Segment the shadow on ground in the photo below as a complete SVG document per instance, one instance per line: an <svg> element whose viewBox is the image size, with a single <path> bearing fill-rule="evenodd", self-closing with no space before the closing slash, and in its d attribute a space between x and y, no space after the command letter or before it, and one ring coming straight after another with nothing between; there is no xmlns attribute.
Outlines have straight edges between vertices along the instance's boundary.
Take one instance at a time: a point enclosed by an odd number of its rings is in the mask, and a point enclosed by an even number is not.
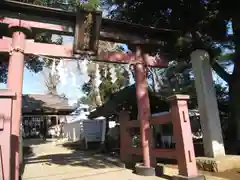
<svg viewBox="0 0 240 180"><path fill-rule="evenodd" d="M37 139L23 139L23 145L26 146L34 146L44 144L51 142L52 142L52 141L48 139L46 140L35 138Z"/></svg>
<svg viewBox="0 0 240 180"><path fill-rule="evenodd" d="M98 161L100 156L102 159L104 156L104 161L111 164L112 167L116 167L116 166L120 167L124 167L130 170L135 174L136 174L135 169L135 162L141 162L143 161L142 157L137 156L133 156L132 159L134 162L131 163L123 164L120 160L120 154L119 150L114 151L116 150L105 151L104 149L100 148L99 149L99 144L97 144L93 143L89 145L89 149L93 151L94 151L95 149L95 153L93 152L93 156L87 152L88 151L84 150L84 146L82 146L78 143L66 143L62 144L62 146L68 149L74 150L75 152L80 151L81 151L86 155L90 155L90 157L94 157L95 161L97 156ZM166 179L172 179L172 177L168 175L165 174L162 167L158 166L160 167L156 168L156 176ZM158 161L165 164L166 163L173 164L177 163L175 161L164 159L158 159ZM96 154L96 149L98 149L98 152L101 152ZM87 166L89 167L93 167L92 166L88 164ZM104 167L99 167L102 168Z"/></svg>
<svg viewBox="0 0 240 180"><path fill-rule="evenodd" d="M34 156L33 148L30 146L23 146L23 151L24 157L30 157Z"/></svg>
<svg viewBox="0 0 240 180"><path fill-rule="evenodd" d="M50 142L52 142L48 140L36 139L23 139L23 152L24 158L32 157L36 155L34 154L33 150L33 147L38 145L45 144Z"/></svg>
<svg viewBox="0 0 240 180"><path fill-rule="evenodd" d="M32 164L44 164L49 166L56 165L65 166L84 167L88 167L94 169L114 168L119 167L125 167L130 170L134 173L135 167L135 163L124 164L120 161L119 157L119 153L116 152L113 154L110 152L102 154L102 149L98 146L94 144L91 146L90 150L84 150L84 147L80 146L80 144L76 143L63 143L65 144L60 144L55 146L61 146L71 151L66 152L60 152L52 154L35 156L35 157L31 156L25 157L25 165ZM156 169L156 175L163 178L167 179L171 179L171 177L163 173L164 172L160 169ZM141 158L136 157L136 161L142 161Z"/></svg>
<svg viewBox="0 0 240 180"><path fill-rule="evenodd" d="M98 169L102 168L119 167L118 160L110 157L106 157L105 155L93 152L83 151L74 151L71 153L62 153L46 155L41 156L33 158L26 158L25 160L25 164L40 163L45 163L49 165L55 164L60 165L80 166L90 167L91 168Z"/></svg>

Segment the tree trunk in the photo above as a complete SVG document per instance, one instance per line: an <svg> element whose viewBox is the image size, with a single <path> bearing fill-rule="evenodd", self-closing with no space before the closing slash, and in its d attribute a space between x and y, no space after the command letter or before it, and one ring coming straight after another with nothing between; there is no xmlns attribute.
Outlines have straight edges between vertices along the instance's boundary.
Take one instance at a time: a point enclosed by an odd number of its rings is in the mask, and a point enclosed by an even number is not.
<svg viewBox="0 0 240 180"><path fill-rule="evenodd" d="M230 79L229 86L229 93L230 103L231 121L229 124L229 132L228 137L230 137L233 141L240 140L240 122L239 124L240 118L240 94L239 96L240 90L240 80L239 82L240 73L238 72L240 69L236 67L236 68L234 66L234 70L232 75ZM230 139L228 138L228 139L229 141ZM236 64L234 65L236 66Z"/></svg>
<svg viewBox="0 0 240 180"><path fill-rule="evenodd" d="M233 145L234 151L239 151L239 147L240 135L240 94L239 96L240 90L240 80L239 82L240 74L240 25L238 20L237 22L238 17L234 20L233 18L233 28L234 34L235 54L235 58L233 59L234 65L234 67L233 72L229 80L229 89L230 105L230 109L231 115L229 124L228 129L227 140L231 140L229 141L235 144ZM238 147L235 146L236 144Z"/></svg>
<svg viewBox="0 0 240 180"><path fill-rule="evenodd" d="M239 145L240 139L240 94L239 96L240 90L240 80L239 82L240 74L240 62L238 59L235 63L234 69L229 81L229 96L230 100L229 105L230 118L228 123L227 130L226 135L225 133L226 139L226 147L229 152L229 153L234 154L239 153L240 147L240 143Z"/></svg>

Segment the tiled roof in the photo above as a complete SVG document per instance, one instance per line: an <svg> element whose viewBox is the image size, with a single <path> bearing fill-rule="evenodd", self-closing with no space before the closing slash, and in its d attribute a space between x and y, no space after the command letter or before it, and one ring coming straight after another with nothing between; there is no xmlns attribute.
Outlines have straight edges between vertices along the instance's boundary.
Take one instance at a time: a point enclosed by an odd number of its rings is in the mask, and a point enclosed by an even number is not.
<svg viewBox="0 0 240 180"><path fill-rule="evenodd" d="M23 113L27 113L41 111L55 112L58 111L67 111L71 112L75 109L69 105L67 99L63 98L60 97L56 95L46 94L27 94L22 96L22 111Z"/></svg>
<svg viewBox="0 0 240 180"><path fill-rule="evenodd" d="M94 118L100 116L106 116L104 117L110 116L114 114L124 108L125 110L136 111L137 113L137 106L136 89L135 84L130 86L129 86L113 94L102 106L98 107L97 107L95 111L90 112L90 118ZM151 109L152 113L161 112L169 110L169 105L166 101L161 99L161 98L156 96L149 89L149 97Z"/></svg>

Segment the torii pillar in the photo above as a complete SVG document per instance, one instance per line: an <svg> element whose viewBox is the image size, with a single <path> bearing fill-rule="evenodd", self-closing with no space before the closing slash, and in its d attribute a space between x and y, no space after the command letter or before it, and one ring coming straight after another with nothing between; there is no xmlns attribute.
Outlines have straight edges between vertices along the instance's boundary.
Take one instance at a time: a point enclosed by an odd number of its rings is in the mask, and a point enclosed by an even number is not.
<svg viewBox="0 0 240 180"><path fill-rule="evenodd" d="M200 111L200 120L201 126L203 133L203 138L204 150L205 156L210 157L224 156L225 154L224 144L223 142L221 126L216 96L212 74L211 66L209 60L209 55L206 51L202 50L197 50L191 53L191 62L195 77L195 83L197 95L199 111Z"/></svg>
<svg viewBox="0 0 240 180"><path fill-rule="evenodd" d="M7 83L7 88L11 90L16 93L16 97L13 101L12 108L12 116L11 139L11 160L10 158L11 164L11 180L18 180L21 175L20 173L21 169L20 164L21 160L20 139L20 129L22 109L22 93L24 65L24 53L26 41L26 36L29 31L30 33L30 28L19 20L19 23L9 25L9 28L12 34L12 43L9 54L8 78Z"/></svg>
<svg viewBox="0 0 240 180"><path fill-rule="evenodd" d="M137 49L135 57L137 62L134 66L135 74L136 88L136 92L138 112L138 119L140 122L140 133L142 150L143 158L143 167L145 168L149 168L151 172L150 161L150 144L151 136L150 131L150 122L149 122L151 115L149 99L148 90L148 85L147 81L145 63L148 57L147 55L143 55L140 49Z"/></svg>

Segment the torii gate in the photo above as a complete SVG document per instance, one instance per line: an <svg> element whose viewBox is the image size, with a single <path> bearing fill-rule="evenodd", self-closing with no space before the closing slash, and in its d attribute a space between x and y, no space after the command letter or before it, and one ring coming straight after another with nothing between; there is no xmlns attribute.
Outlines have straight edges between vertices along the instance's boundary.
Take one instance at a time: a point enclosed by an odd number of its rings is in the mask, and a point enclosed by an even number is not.
<svg viewBox="0 0 240 180"><path fill-rule="evenodd" d="M94 20L92 26L90 37L87 42L88 48L82 48L83 43L86 43L82 34L84 34L83 22L84 12L82 11L76 15L75 13L68 12L58 9L49 8L22 3L9 1L1 1L0 6L0 38L0 53L4 53L9 55L9 61L7 87L15 93L8 91L0 94L0 98L12 97L12 115L6 114L7 110L1 112L11 119L13 119L11 129L3 128L0 127L0 149L4 155L2 159L4 163L3 168L4 176L6 180L12 179L17 180L19 175L19 135L21 116L22 92L22 88L24 65L24 55L38 55L45 56L68 59L75 59L84 54L95 56L96 61L119 63L129 63L134 64L136 76L136 91L140 123L141 135L143 151L144 167L150 167L149 144L149 123L150 111L145 66L165 68L169 65L163 55L156 57L151 56L144 52L143 46L160 46L164 43L163 39L168 39L169 35L173 36L178 32L173 30L159 29L118 21L106 19L101 19L101 12L92 13ZM59 45L34 42L33 36L40 30L51 32L55 34L59 34L75 36L74 46L70 45ZM130 44L138 47L134 53L129 54L113 52L102 52L97 55L97 46L98 40L105 40ZM8 37L4 32L11 32L11 38ZM7 163L9 158L11 158L11 166ZM3 123L3 119L0 119L0 125ZM11 154L9 154L10 150L10 141L11 143ZM9 109L10 107L4 107Z"/></svg>

